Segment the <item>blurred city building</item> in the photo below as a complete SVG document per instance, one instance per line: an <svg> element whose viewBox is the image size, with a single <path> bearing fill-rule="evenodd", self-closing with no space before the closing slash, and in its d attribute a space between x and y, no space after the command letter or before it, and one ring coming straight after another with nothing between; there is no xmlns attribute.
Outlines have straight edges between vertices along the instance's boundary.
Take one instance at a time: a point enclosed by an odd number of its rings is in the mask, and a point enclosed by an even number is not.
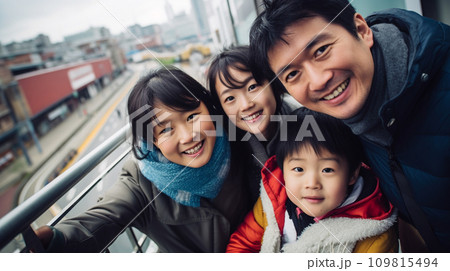
<svg viewBox="0 0 450 271"><path fill-rule="evenodd" d="M210 34L209 24L208 23L208 19L205 6L206 2L202 0L191 0L191 11L194 17L195 22L196 22L197 33L199 36L200 40L209 38Z"/></svg>
<svg viewBox="0 0 450 271"><path fill-rule="evenodd" d="M113 76L113 66L109 57L95 59L38 70L13 77L4 64L0 66L0 76L1 80L0 97L0 168L19 154L28 155L25 146L32 143L39 144L38 137L44 135L53 127L59 124L72 112L76 111L80 114L87 114L82 108L81 104L96 95L109 83ZM33 162L27 157L28 164Z"/></svg>
<svg viewBox="0 0 450 271"><path fill-rule="evenodd" d="M186 13L182 12L175 15L172 21L170 21L161 25L162 31L162 39L165 46L170 47L174 47L179 44L183 43L185 44L189 42L195 42L198 40L197 29L196 23L193 17Z"/></svg>
<svg viewBox="0 0 450 271"><path fill-rule="evenodd" d="M0 170L16 157L21 154L25 155L27 163L33 163L27 154L27 146L35 143L40 151L38 136L44 135L52 128L62 121L71 113L77 110L81 114L85 114L80 107L82 103L95 95L116 76L126 69L126 58L116 39L112 37L108 29L103 27L97 27L65 37L63 42L52 44L48 36L41 34L35 38L21 42L15 42L5 45L0 45Z"/></svg>
<svg viewBox="0 0 450 271"><path fill-rule="evenodd" d="M175 13L171 4L166 0L164 4L164 8L168 21L160 25L155 25L143 26L136 24L128 27L127 32L122 34L120 40L120 47L124 50L128 60L131 62L139 62L157 58L164 64L171 64L177 61L187 61L193 53L199 53L203 56L209 56L211 51L207 45L212 41L208 20L207 11L209 1L197 0L191 0L191 8L190 13L186 11Z"/></svg>
<svg viewBox="0 0 450 271"><path fill-rule="evenodd" d="M115 73L120 73L125 67L126 60L123 51L120 49L119 44L115 38L113 38L109 30L104 27L90 27L88 30L64 37L65 42L69 48L75 48L75 51L81 52L81 60L87 60L105 57L111 58L112 68Z"/></svg>
<svg viewBox="0 0 450 271"><path fill-rule="evenodd" d="M13 42L3 46L0 45L0 57L6 64L13 75L15 75L43 68L45 67L42 57L44 53L45 49L51 46L50 40L48 36L40 34L36 38L20 42Z"/></svg>
<svg viewBox="0 0 450 271"><path fill-rule="evenodd" d="M31 118L33 124L39 136L48 132L52 127L65 118L68 113L76 110L80 103L93 97L106 85L110 82L113 71L113 66L109 58L98 58L96 59L68 64L24 74L15 77L17 84L21 101L14 104L13 108L17 112L21 110L25 111L25 115Z"/></svg>
<svg viewBox="0 0 450 271"><path fill-rule="evenodd" d="M70 45L76 47L95 41L100 40L104 40L112 37L111 36L110 30L104 27L90 27L88 30L70 35L64 37L64 41Z"/></svg>
<svg viewBox="0 0 450 271"><path fill-rule="evenodd" d="M31 165L31 160L27 153L27 150L25 145L32 137L39 150L40 146L32 125L21 103L21 97L17 90L17 83L14 79L13 75L5 60L0 59L0 171L11 163L17 156L21 154L25 155L27 162Z"/></svg>

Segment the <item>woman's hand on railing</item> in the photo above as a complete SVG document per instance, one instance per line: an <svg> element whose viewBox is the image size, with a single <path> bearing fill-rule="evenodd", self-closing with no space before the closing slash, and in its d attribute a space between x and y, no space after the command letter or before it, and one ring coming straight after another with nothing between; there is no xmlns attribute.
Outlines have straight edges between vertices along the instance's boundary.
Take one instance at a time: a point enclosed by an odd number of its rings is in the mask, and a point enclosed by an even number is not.
<svg viewBox="0 0 450 271"><path fill-rule="evenodd" d="M35 231L35 233L36 235L41 242L44 249L47 249L49 245L49 244L53 237L53 233L52 229L48 226L43 226L39 228Z"/></svg>

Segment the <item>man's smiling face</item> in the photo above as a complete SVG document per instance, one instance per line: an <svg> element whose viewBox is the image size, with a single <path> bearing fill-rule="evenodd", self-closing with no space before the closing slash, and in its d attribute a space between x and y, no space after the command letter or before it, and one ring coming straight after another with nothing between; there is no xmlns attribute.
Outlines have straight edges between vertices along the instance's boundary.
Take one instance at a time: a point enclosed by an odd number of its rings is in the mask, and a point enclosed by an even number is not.
<svg viewBox="0 0 450 271"><path fill-rule="evenodd" d="M268 52L269 61L271 68L277 75L288 91L294 98L307 108L333 116L340 119L350 118L360 111L369 94L374 72L374 64L370 49L373 44L373 36L370 29L360 14L355 14L354 20L359 39L352 35L341 26L329 23L319 16L305 18L287 27L284 32L283 39L277 42Z"/></svg>

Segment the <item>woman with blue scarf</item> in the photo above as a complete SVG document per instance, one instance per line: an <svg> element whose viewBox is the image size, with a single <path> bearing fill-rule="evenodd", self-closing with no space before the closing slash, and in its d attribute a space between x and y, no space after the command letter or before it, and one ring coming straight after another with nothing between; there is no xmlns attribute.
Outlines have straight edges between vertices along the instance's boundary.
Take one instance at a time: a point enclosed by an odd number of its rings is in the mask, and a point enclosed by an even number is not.
<svg viewBox="0 0 450 271"><path fill-rule="evenodd" d="M258 179L250 180L246 175L247 161L238 161L245 150L238 142L229 142L220 122L213 122L211 115L215 113L209 94L204 87L188 75L178 69L165 67L152 72L140 79L131 92L128 101L128 108L132 129L133 148L134 158L125 163L119 180L107 193L98 204L79 216L65 220L52 228L45 226L38 230L37 234L48 252L100 252L125 228L130 225L149 236L158 246L160 252L224 252L231 234L241 222L252 207L257 198L249 195L258 195Z"/></svg>

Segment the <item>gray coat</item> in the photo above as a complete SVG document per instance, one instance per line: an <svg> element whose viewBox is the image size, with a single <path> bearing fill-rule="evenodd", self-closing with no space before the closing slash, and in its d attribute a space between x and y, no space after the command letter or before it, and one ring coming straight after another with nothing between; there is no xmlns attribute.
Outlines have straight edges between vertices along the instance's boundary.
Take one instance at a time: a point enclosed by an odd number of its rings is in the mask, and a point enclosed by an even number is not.
<svg viewBox="0 0 450 271"><path fill-rule="evenodd" d="M231 170L218 196L212 200L202 199L201 206L197 208L181 205L162 193L147 179L141 174L135 161L127 161L123 167L119 180L96 206L75 218L66 220L55 226L56 234L51 244L50 251L69 252L100 252L109 242L126 225L151 201L150 206L131 224L147 235L158 245L161 252L225 252L230 236L253 206L256 199L249 196L249 187L258 187L249 185L251 181L245 177L243 162L232 159ZM252 191L254 195L256 191Z"/></svg>

